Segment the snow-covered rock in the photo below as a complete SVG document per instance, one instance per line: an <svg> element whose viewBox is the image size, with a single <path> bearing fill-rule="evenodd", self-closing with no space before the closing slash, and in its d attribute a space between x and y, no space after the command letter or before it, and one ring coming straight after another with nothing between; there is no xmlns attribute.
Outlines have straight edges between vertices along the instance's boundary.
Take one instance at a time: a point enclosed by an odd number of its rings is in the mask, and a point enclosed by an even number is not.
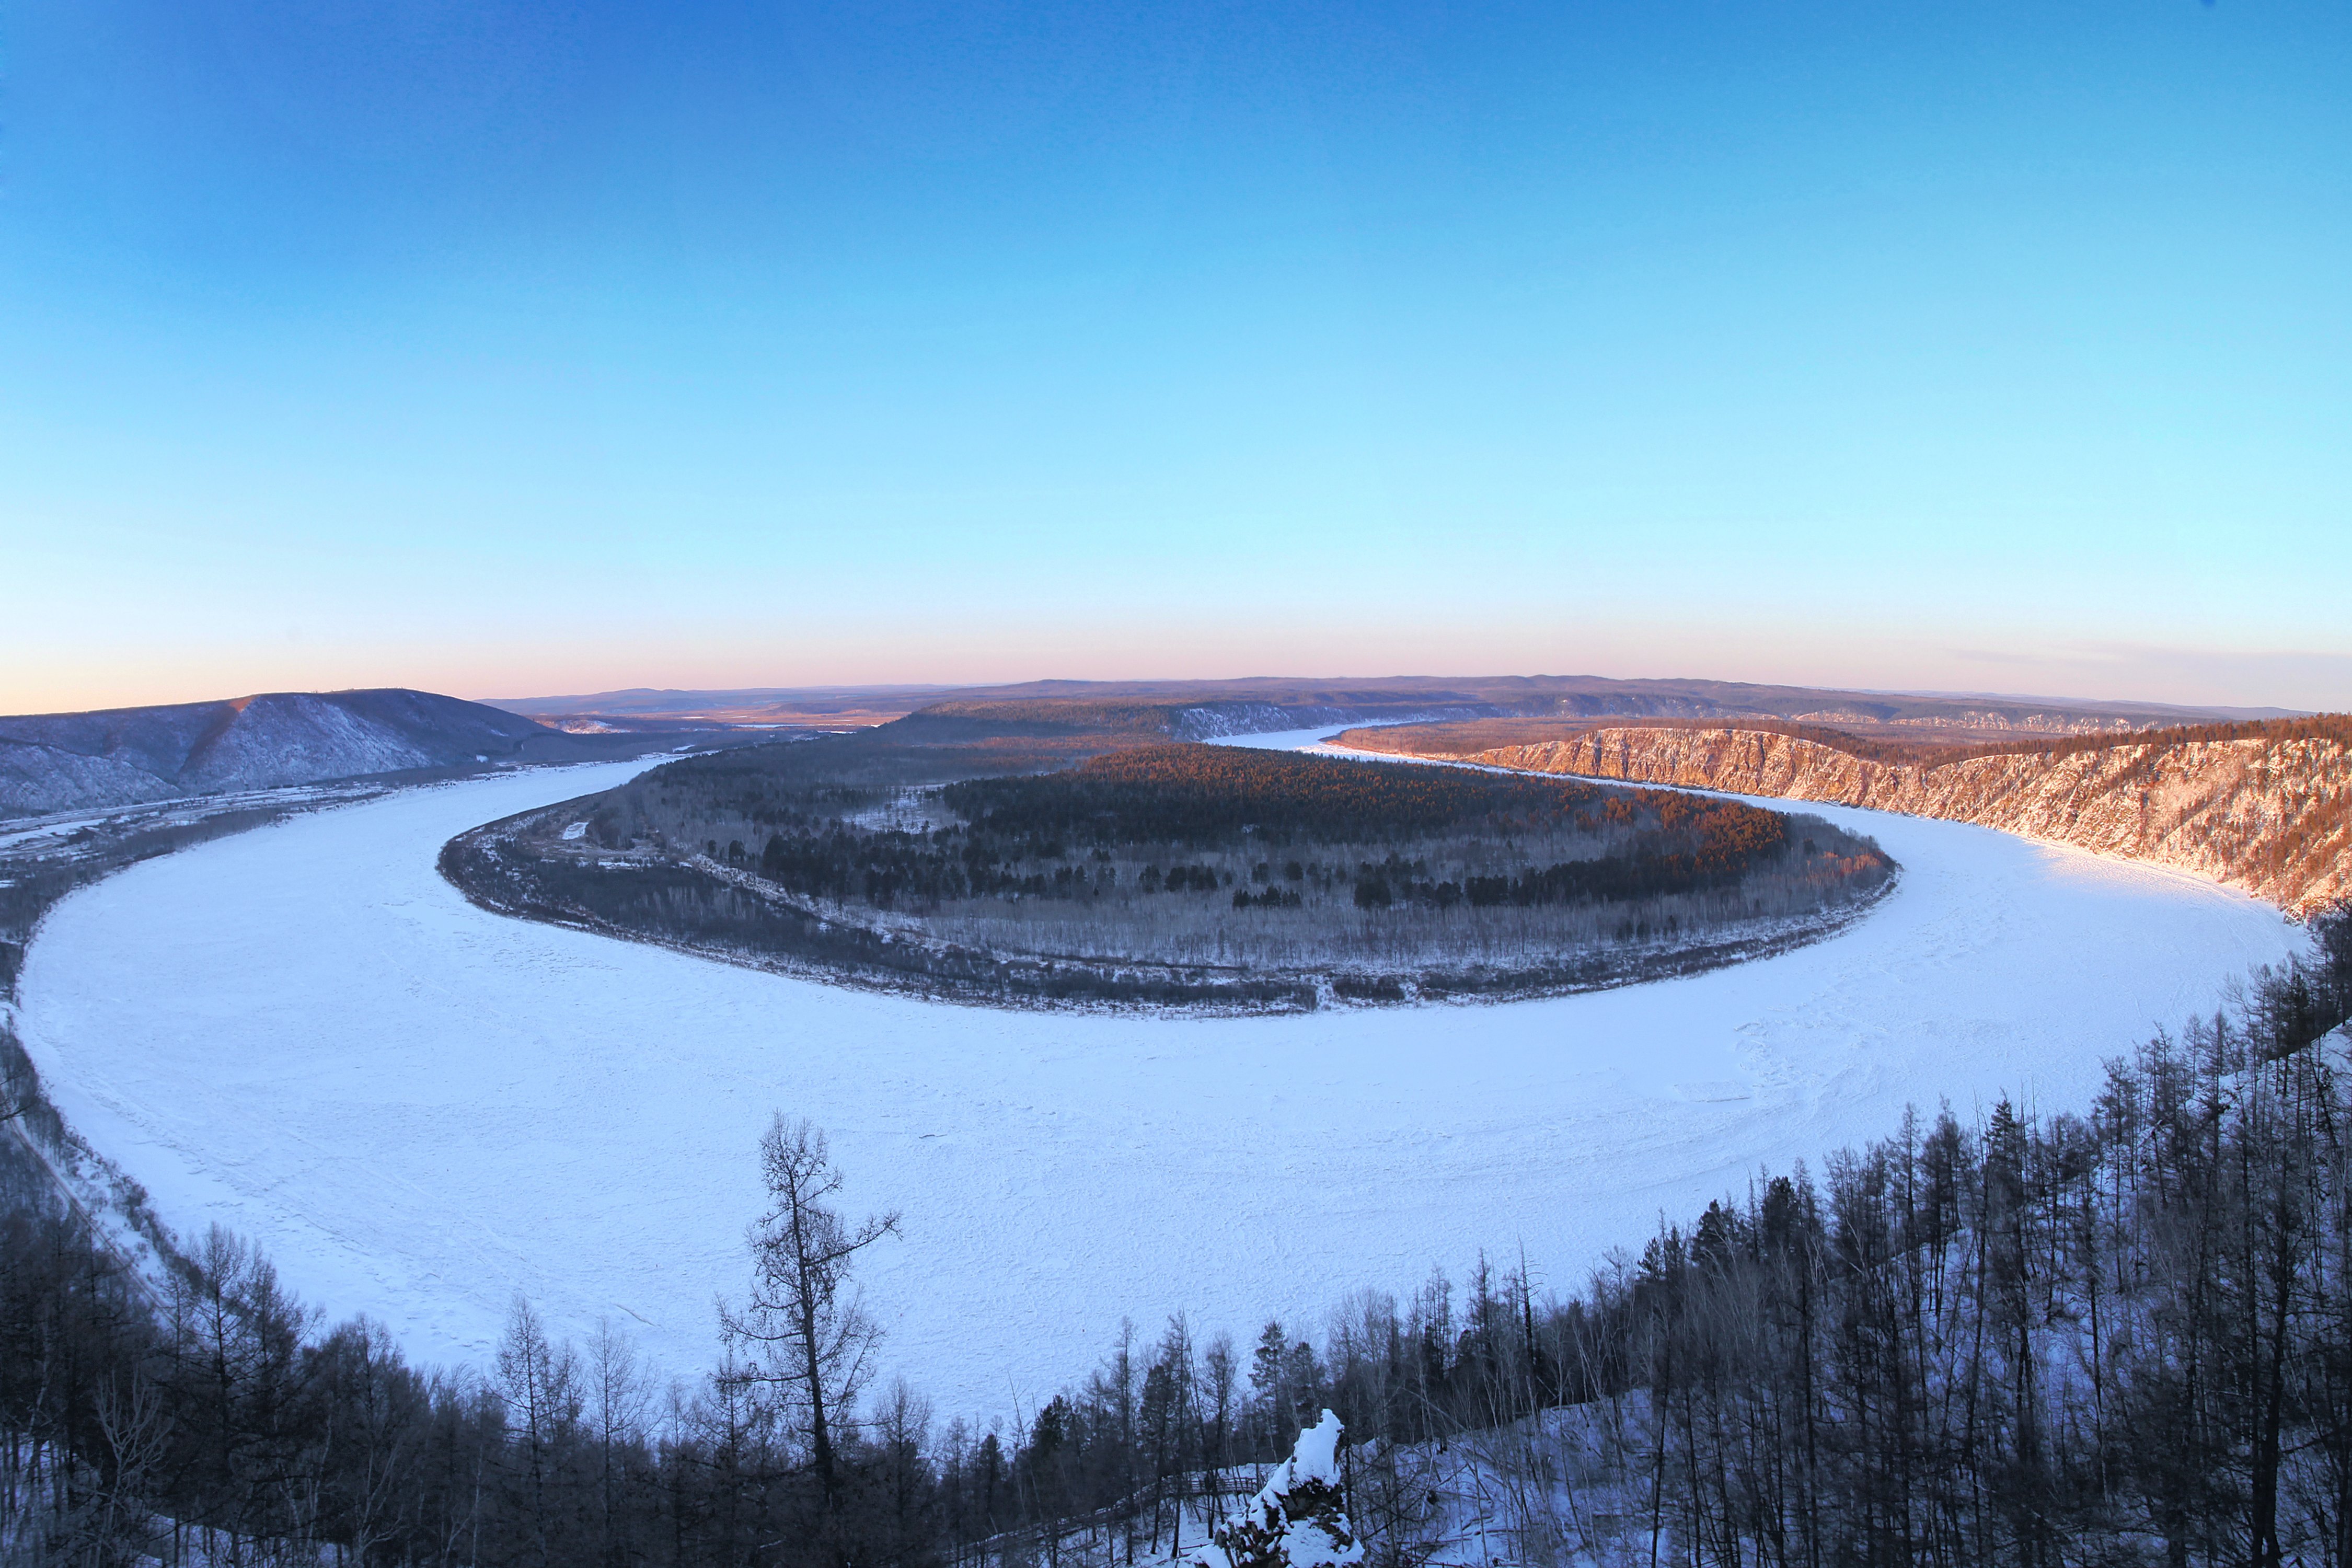
<svg viewBox="0 0 2352 1568"><path fill-rule="evenodd" d="M1363 1548L1347 1514L1338 1447L1345 1428L1335 1412L1325 1409L1317 1424L1301 1432L1291 1457L1277 1468L1241 1515L1215 1530L1211 1545L1189 1557L1193 1568L1344 1568L1363 1562Z"/></svg>

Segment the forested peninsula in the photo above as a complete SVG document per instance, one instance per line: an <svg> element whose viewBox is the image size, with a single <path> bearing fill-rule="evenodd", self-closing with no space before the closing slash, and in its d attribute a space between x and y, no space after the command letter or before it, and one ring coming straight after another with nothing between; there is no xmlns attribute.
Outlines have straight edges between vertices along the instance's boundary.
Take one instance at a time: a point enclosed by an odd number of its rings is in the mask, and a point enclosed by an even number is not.
<svg viewBox="0 0 2352 1568"><path fill-rule="evenodd" d="M479 905L813 976L956 1000L1032 1005L1146 1005L1222 1010L1300 1010L1334 1005L1556 994L1697 971L1816 941L1856 916L1892 884L1895 867L1875 845L1822 821L1677 793L1164 742L1078 720L1065 733L1040 732L1046 704L1022 704L1017 725L918 744L882 731L674 763L609 794L492 824L451 841L443 872ZM966 725L967 715L933 713L916 720Z"/></svg>

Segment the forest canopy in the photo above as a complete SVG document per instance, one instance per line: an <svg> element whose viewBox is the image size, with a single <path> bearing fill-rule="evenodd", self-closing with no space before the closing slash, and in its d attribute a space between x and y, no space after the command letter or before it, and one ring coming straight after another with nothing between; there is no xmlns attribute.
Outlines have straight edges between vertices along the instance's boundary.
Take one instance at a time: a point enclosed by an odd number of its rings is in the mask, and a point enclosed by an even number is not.
<svg viewBox="0 0 2352 1568"><path fill-rule="evenodd" d="M949 786L942 798L978 830L1034 840L1066 837L1092 845L1148 841L1209 847L1230 844L1253 832L1276 842L1338 843L1429 834L1483 820L1507 824L1629 822L1644 816L1668 832L1705 823L1702 831L1730 842L1778 847L1782 819L1759 808L1664 791L1612 791L1597 785L1456 769L1366 767L1350 761L1226 747L1169 745L1118 752L1044 776L970 781Z"/></svg>

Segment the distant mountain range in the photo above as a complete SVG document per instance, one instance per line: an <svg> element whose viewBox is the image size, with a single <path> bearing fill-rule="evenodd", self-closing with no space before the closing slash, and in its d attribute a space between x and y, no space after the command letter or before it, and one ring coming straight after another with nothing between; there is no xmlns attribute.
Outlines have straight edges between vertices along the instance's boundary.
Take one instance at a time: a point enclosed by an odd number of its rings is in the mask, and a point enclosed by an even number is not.
<svg viewBox="0 0 2352 1568"><path fill-rule="evenodd" d="M856 727L888 721L943 699L971 695L971 689L929 685L883 685L868 687L772 688L687 690L638 689L565 696L486 700L499 709L539 719L552 727L581 729L595 723L618 728L643 728L688 720L728 724Z"/></svg>
<svg viewBox="0 0 2352 1568"><path fill-rule="evenodd" d="M585 760L642 751L657 735L733 730L724 742L741 744L782 727L866 727L929 709L932 728L1108 721L1183 739L1381 721L1522 717L1773 718L1916 740L2112 732L2280 714L2282 710L2225 710L2034 699L1880 693L1706 681L1536 676L1318 680L1275 678L1216 681L1040 681L996 687L882 686L687 691L637 690L485 704L404 689L265 694L221 701L0 719L0 818L107 808L216 794L501 763Z"/></svg>
<svg viewBox="0 0 2352 1568"><path fill-rule="evenodd" d="M736 724L871 725L930 708L961 715L1004 715L1003 704L1078 703L1157 710L1165 732L1186 738L1402 718L1561 717L1770 718L1906 735L1948 731L1990 740L2010 735L2091 732L2292 715L2283 709L2225 709L1974 694L1878 692L1701 680L1534 676L1336 679L1260 678L1224 680L1038 681L995 687L894 686L666 690L641 689L585 695L499 700L496 706L567 728L600 723L625 726L689 719Z"/></svg>
<svg viewBox="0 0 2352 1568"><path fill-rule="evenodd" d="M119 806L202 795L506 761L586 760L607 752L590 738L558 734L530 719L481 704L415 690L388 689L323 693L270 693L219 701L0 719L0 818Z"/></svg>

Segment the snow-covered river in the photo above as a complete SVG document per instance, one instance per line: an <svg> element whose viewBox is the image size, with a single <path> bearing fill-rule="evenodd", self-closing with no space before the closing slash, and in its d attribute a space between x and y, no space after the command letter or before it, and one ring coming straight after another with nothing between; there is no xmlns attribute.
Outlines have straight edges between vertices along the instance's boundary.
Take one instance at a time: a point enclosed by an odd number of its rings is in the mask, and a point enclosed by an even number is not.
<svg viewBox="0 0 2352 1568"><path fill-rule="evenodd" d="M292 1286L336 1317L363 1310L389 1323L415 1356L483 1364L517 1290L573 1333L608 1316L669 1372L694 1372L714 1358L714 1294L740 1289L758 1133L779 1107L830 1129L855 1207L903 1209L905 1237L873 1253L866 1296L890 1332L885 1357L951 1414L1000 1415L1087 1371L1129 1315L1148 1335L1174 1310L1245 1342L1270 1314L1302 1327L1363 1286L1409 1290L1436 1264L1459 1276L1478 1251L1529 1258L1539 1282L1571 1287L1612 1247L1638 1248L1664 1210L1679 1219L1753 1173L1892 1130L1906 1101L1975 1114L2003 1090L2053 1109L2086 1103L2106 1056L2214 1001L2225 978L2288 952L2294 934L2274 910L2208 883L1942 822L1824 809L1882 842L1906 868L1898 890L1849 934L1781 958L1664 984L1552 1001L1217 1020L1051 1016L949 1006L832 989L477 911L435 873L443 841L476 823L617 784L636 763L494 777L328 811L139 866L68 900L42 929L22 983L24 1035L65 1113L184 1230L218 1219L260 1243Z"/></svg>

